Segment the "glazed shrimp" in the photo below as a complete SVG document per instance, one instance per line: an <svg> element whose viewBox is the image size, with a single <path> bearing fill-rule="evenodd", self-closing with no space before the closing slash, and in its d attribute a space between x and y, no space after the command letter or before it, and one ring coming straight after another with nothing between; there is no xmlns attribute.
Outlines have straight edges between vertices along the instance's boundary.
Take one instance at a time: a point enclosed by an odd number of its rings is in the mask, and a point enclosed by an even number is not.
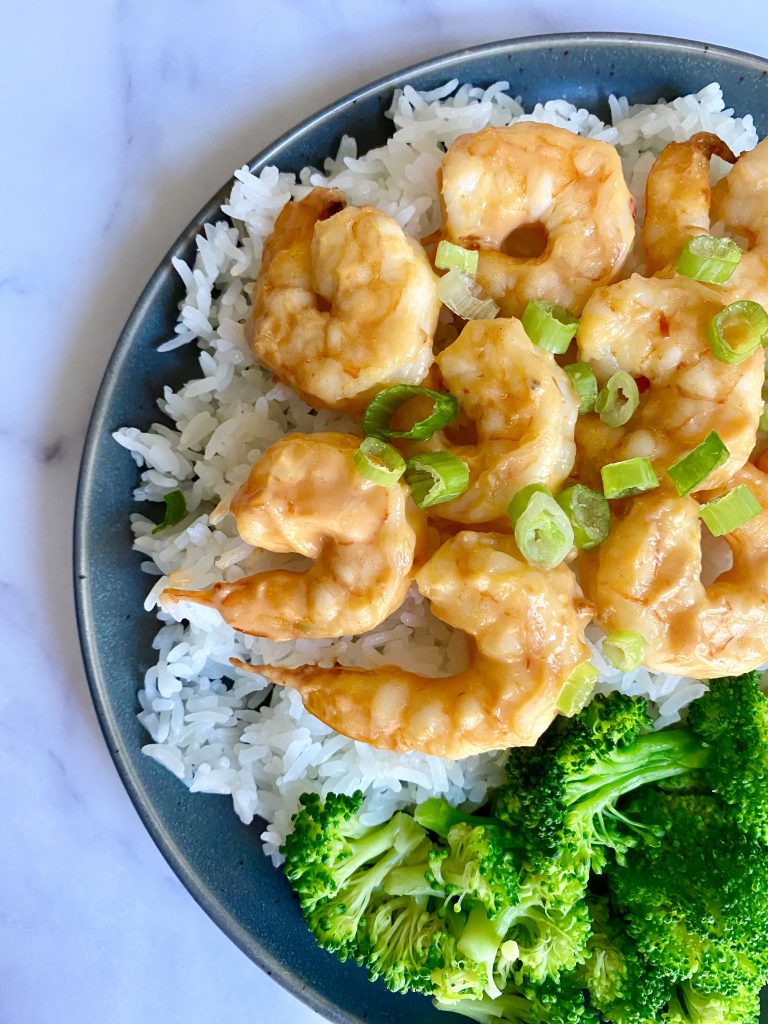
<svg viewBox="0 0 768 1024"><path fill-rule="evenodd" d="M643 231L647 273L655 273L672 264L687 241L694 236L710 232L711 225L742 238L747 246L740 263L725 285L718 287L726 302L748 299L768 305L768 140L764 140L753 150L737 158L718 137L709 133L699 133L686 142L669 144L662 152L651 169L646 188L646 215ZM713 154L736 165L714 188L710 188L709 162Z"/></svg>
<svg viewBox="0 0 768 1024"><path fill-rule="evenodd" d="M487 127L475 134L460 136L448 150L442 164L442 195L445 211L445 235L462 246L479 249L478 281L500 306L503 316L520 316L529 300L547 299L578 313L594 289L614 278L629 252L634 238L634 201L624 180L618 153L608 143L581 137L558 127L524 122L509 127ZM525 250L516 256L513 252L518 241Z"/></svg>
<svg viewBox="0 0 768 1024"><path fill-rule="evenodd" d="M440 306L435 275L423 250L393 219L370 207L346 207L342 192L317 187L305 199L288 203L281 212L266 243L261 273L254 291L254 306L249 328L251 346L256 358L315 407L362 409L374 391L392 383L420 383L432 363L432 342Z"/></svg>
<svg viewBox="0 0 768 1024"><path fill-rule="evenodd" d="M296 669L252 666L252 670L272 681L298 688L307 709L340 733L392 751L416 750L452 759L513 745L532 745L555 716L558 691L574 667L589 657L583 633L591 612L570 569L562 565L546 572L527 565L520 557L510 536L465 531L448 540L416 575L418 588L431 600L434 614L470 636L471 655L468 669L447 678L430 678L392 666L372 670L308 666Z"/></svg>
<svg viewBox="0 0 768 1024"><path fill-rule="evenodd" d="M643 635L649 644L643 663L653 670L702 679L737 674L759 667L768 660L768 477L752 466L744 466L726 486L699 496L706 501L739 484L746 484L764 508L762 514L724 537L733 555L733 566L707 587L702 583L701 529L696 499L660 490L635 498L605 541L591 553L580 556L581 578L586 594L596 607L598 620L606 631L633 629Z"/></svg>
<svg viewBox="0 0 768 1024"><path fill-rule="evenodd" d="M274 552L296 552L315 561L306 572L278 570L264 572L230 583L222 582L202 591L165 589L160 600L165 607L183 600L215 607L230 625L246 633L275 640L333 637L360 633L375 627L400 605L413 577L414 565L422 560L426 529L423 514L412 504L406 484L383 488L365 479L356 469L353 455L361 440L343 433L291 434L271 446L253 468L231 505L240 535L247 543Z"/></svg>
<svg viewBox="0 0 768 1024"><path fill-rule="evenodd" d="M727 304L720 289L684 277L646 278L635 276L596 291L583 310L577 340L581 358L591 365L601 385L618 369L646 379L649 387L641 394L639 408L623 428L606 428L594 413L579 418L576 431L580 475L595 474L602 464L640 456L649 457L659 470L665 468L697 446L714 429L730 451L729 459L703 482L708 488L727 481L747 460L754 445L762 405L761 390L764 378L764 360L761 348L737 366L718 361L706 340L709 321Z"/></svg>
<svg viewBox="0 0 768 1024"><path fill-rule="evenodd" d="M740 155L733 169L714 188L712 194L712 216L714 221L720 221L743 236L751 247L768 249L768 138L764 138L754 149Z"/></svg>
<svg viewBox="0 0 768 1024"><path fill-rule="evenodd" d="M574 429L578 412L578 399L565 374L552 355L533 345L517 319L469 321L456 341L435 359L447 388L458 398L463 413L476 425L477 445L452 446L451 450L468 464L470 472L469 487L461 496L435 510L442 518L461 523L483 523L505 520L507 505L516 491L532 482L542 482L556 489L569 474L575 459Z"/></svg>

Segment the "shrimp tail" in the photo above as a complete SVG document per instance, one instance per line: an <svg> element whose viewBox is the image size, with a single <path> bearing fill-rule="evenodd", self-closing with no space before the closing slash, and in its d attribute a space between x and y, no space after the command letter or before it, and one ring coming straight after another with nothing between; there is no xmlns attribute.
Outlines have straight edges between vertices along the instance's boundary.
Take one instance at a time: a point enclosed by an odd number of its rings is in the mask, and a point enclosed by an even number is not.
<svg viewBox="0 0 768 1024"><path fill-rule="evenodd" d="M700 132L685 142L668 144L656 160L647 179L646 190L646 215L643 231L647 274L655 274L673 261L690 237L709 231L711 195L709 168L711 157L716 156L732 164L736 162L736 157L728 146L717 136L708 132Z"/></svg>
<svg viewBox="0 0 768 1024"><path fill-rule="evenodd" d="M292 687L300 693L306 710L338 732L351 738L399 752L430 747L424 752L435 753L430 741L437 730L427 727L427 734L414 727L411 716L415 693L426 685L434 687L445 681L423 677L394 666L386 666L373 671L335 665L328 667L309 665L296 668L268 665L250 665L232 658L232 665L258 674L275 684Z"/></svg>
<svg viewBox="0 0 768 1024"><path fill-rule="evenodd" d="M303 615L291 615L286 595L295 594L297 589L297 574L281 570L276 570L249 576L234 582L219 582L204 590L167 589L162 592L161 603L165 607L182 602L191 602L215 609L230 626L244 633L277 641L294 639L298 636L305 638L331 637L328 623L321 623L315 626Z"/></svg>

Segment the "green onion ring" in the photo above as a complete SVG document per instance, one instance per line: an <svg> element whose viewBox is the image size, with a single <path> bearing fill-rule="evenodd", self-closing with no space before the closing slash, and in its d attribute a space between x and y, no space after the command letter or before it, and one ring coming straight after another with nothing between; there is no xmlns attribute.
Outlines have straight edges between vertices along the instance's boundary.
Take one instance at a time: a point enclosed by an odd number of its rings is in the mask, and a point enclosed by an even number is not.
<svg viewBox="0 0 768 1024"><path fill-rule="evenodd" d="M762 506L749 488L745 485L738 485L734 489L704 505L699 508L699 514L713 536L721 536L729 533L744 525L763 511Z"/></svg>
<svg viewBox="0 0 768 1024"><path fill-rule="evenodd" d="M515 524L515 538L517 546L523 556L530 564L549 569L561 563L569 553L574 543L573 529L567 516L551 495L537 491L530 496L527 505Z"/></svg>
<svg viewBox="0 0 768 1024"><path fill-rule="evenodd" d="M507 511L510 520L513 526L515 526L520 516L525 510L531 497L535 493L543 493L552 496L552 493L549 487L542 483L532 483L524 487L520 490L516 492L509 503Z"/></svg>
<svg viewBox="0 0 768 1024"><path fill-rule="evenodd" d="M712 431L707 436L697 447L670 466L667 471L672 480L679 496L684 496L704 481L711 473L728 459L730 452L716 432Z"/></svg>
<svg viewBox="0 0 768 1024"><path fill-rule="evenodd" d="M418 507L423 509L452 500L467 490L469 479L468 465L461 459L447 452L437 452L415 456L408 461L405 472L405 478L410 486L412 499Z"/></svg>
<svg viewBox="0 0 768 1024"><path fill-rule="evenodd" d="M435 257L435 266L440 269L453 269L474 277L477 271L479 259L478 251L467 249L445 240L441 240L438 245Z"/></svg>
<svg viewBox="0 0 768 1024"><path fill-rule="evenodd" d="M605 637L602 647L602 654L612 666L623 672L631 672L641 666L648 644L644 637L634 631L627 630L614 632Z"/></svg>
<svg viewBox="0 0 768 1024"><path fill-rule="evenodd" d="M625 371L618 371L612 375L605 385L600 391L595 402L594 409L599 414L601 421L612 427L622 426L627 423L636 410L639 404L639 392L637 384L630 374Z"/></svg>
<svg viewBox="0 0 768 1024"><path fill-rule="evenodd" d="M406 462L397 450L385 442L375 437L366 437L354 455L355 466L362 476L374 483L386 487L391 487L401 478L406 469Z"/></svg>
<svg viewBox="0 0 768 1024"><path fill-rule="evenodd" d="M547 301L535 300L528 303L521 318L522 324L530 340L543 350L556 354L562 354L567 350L578 329L579 321L570 311L563 307Z"/></svg>
<svg viewBox="0 0 768 1024"><path fill-rule="evenodd" d="M644 457L638 457L606 465L601 468L604 496L609 499L618 499L653 489L659 486L659 482L651 461Z"/></svg>
<svg viewBox="0 0 768 1024"><path fill-rule="evenodd" d="M584 414L593 410L598 393L597 382L594 373L587 363L580 362L567 365L563 368L580 400L579 414Z"/></svg>
<svg viewBox="0 0 768 1024"><path fill-rule="evenodd" d="M768 313L761 305L750 300L740 300L725 307L712 320L708 328L708 339L711 350L718 360L728 364L738 364L750 356L761 344L768 345Z"/></svg>
<svg viewBox="0 0 768 1024"><path fill-rule="evenodd" d="M557 502L567 515L573 529L575 543L577 548L587 551L595 547L608 537L611 527L611 515L608 501L603 495L581 484L575 484L559 493L556 497Z"/></svg>
<svg viewBox="0 0 768 1024"><path fill-rule="evenodd" d="M477 294L480 290L474 279L455 269L450 269L438 281L438 296L441 302L457 315L466 320L494 319L499 311L499 306L490 298L481 294Z"/></svg>
<svg viewBox="0 0 768 1024"><path fill-rule="evenodd" d="M557 697L556 706L559 712L567 717L571 717L578 713L588 702L592 694L599 675L598 671L588 660L575 667L563 685Z"/></svg>
<svg viewBox="0 0 768 1024"><path fill-rule="evenodd" d="M689 239L678 256L675 269L680 274L701 282L723 284L727 282L742 259L742 251L738 244L731 239L702 234Z"/></svg>
<svg viewBox="0 0 768 1024"><path fill-rule="evenodd" d="M401 384L385 388L372 399L364 413L362 424L364 434L382 439L393 438L415 440L427 440L438 430L450 423L458 415L459 407L457 399L452 395L413 385ZM389 425L392 418L401 405L417 396L429 398L433 404L433 411L430 416L413 424L408 430L400 431L391 429Z"/></svg>

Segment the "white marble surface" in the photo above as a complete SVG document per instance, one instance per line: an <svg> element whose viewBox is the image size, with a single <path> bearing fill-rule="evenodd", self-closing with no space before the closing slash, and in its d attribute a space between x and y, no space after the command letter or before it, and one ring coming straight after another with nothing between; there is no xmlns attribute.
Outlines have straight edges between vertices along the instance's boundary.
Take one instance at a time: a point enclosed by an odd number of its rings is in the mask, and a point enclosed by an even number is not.
<svg viewBox="0 0 768 1024"><path fill-rule="evenodd" d="M112 767L91 707L76 639L70 580L70 533L77 467L89 411L114 341L146 279L179 230L234 169L288 127L335 97L399 66L468 44L529 33L584 29L654 32L699 38L768 55L768 25L756 0L704 6L700 0L586 2L485 0L285 0L39 0L38 4L0 2L0 224L0 318L4 362L0 433L0 473L5 489L0 561L0 1024L127 1024L157 1018L172 1024L291 1022L307 1024L318 1019L254 967L207 918L172 874L141 825Z"/></svg>

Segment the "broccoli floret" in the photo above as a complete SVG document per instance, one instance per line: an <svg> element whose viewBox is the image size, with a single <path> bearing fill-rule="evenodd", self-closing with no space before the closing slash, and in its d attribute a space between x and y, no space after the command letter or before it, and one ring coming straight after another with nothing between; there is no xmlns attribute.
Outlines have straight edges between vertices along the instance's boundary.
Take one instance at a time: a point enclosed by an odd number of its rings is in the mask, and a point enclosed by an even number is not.
<svg viewBox="0 0 768 1024"><path fill-rule="evenodd" d="M571 971L587 957L587 941L592 929L587 906L582 900L558 911L537 905L521 907L512 919L507 931L507 938L517 945L517 956L520 966L516 973L517 980L527 979L539 983L549 978L557 980L563 972Z"/></svg>
<svg viewBox="0 0 768 1024"><path fill-rule="evenodd" d="M480 825L460 822L451 826L446 833L446 846L441 848L433 846L426 850L423 861L418 863L411 860L407 866L395 869L388 876L386 882L387 891L396 894L419 895L440 895L445 899L452 898L460 908L466 898L481 903L492 915L517 901L519 869L514 851L503 830L492 823L488 818ZM416 820L423 821L417 807Z"/></svg>
<svg viewBox="0 0 768 1024"><path fill-rule="evenodd" d="M580 985L572 978L565 978L558 983L550 982L540 987L526 986L520 989L512 987L497 999L463 1000L459 1002L443 1002L435 1000L435 1007L469 1018L482 1024L598 1024L597 1014L586 1005Z"/></svg>
<svg viewBox="0 0 768 1024"><path fill-rule="evenodd" d="M710 681L709 691L691 705L688 716L688 726L710 748L705 771L706 781L734 810L739 827L768 844L768 700L760 688L761 672L752 672L738 677L727 677Z"/></svg>
<svg viewBox="0 0 768 1024"><path fill-rule="evenodd" d="M319 945L334 952L343 960L358 954L356 941L359 925L366 913L372 897L388 873L429 841L424 830L408 815L398 811L387 823L373 827L364 827L359 818L362 793L350 795L330 794L323 803L315 793L301 796L301 808L294 819L294 830L287 838L283 850L286 858L285 873L299 897L303 913Z"/></svg>
<svg viewBox="0 0 768 1024"><path fill-rule="evenodd" d="M513 751L507 764L508 782L496 795L495 808L498 817L512 826L523 823L530 846L560 860L564 869L586 880L590 870L598 872L603 869L609 849L620 856L642 836L654 837L643 822L630 820L616 805L622 796L637 787L696 769L707 759L700 742L684 729L653 733L645 700L613 693L596 697L582 712L570 719L558 718L534 748Z"/></svg>
<svg viewBox="0 0 768 1024"><path fill-rule="evenodd" d="M427 848L420 863L412 860L389 873L384 884L387 892L400 895L435 897L442 901L443 912L456 923L455 912L467 908L466 920L457 936L454 957L446 956L446 967L435 984L450 999L457 993L498 995L510 977L540 982L571 969L583 959L590 925L584 900L585 878L568 877L559 861L545 858L521 860L525 855L514 835L489 816L466 815L435 798L417 808L414 815L420 823L445 836L446 847Z"/></svg>
<svg viewBox="0 0 768 1024"><path fill-rule="evenodd" d="M374 898L362 922L358 936L356 960L366 967L373 982L380 977L391 991L397 992L416 991L431 994L435 988L431 976L444 965L444 950L449 939L444 923L436 914L428 912L421 901L405 897L380 897Z"/></svg>
<svg viewBox="0 0 768 1024"><path fill-rule="evenodd" d="M727 978L742 973L739 956L747 957L746 982L753 974L753 965L762 965L768 943L768 852L762 844L739 829L739 814L716 796L666 794L651 790L635 798L629 812L653 823L665 835L657 846L639 846L630 853L625 864L610 869L610 884L620 907L628 913L630 926L644 953L660 963L669 958L670 973L683 979L698 971L699 984L703 984L705 972L717 974L719 964L724 966ZM717 977L713 991L724 991L722 977Z"/></svg>
<svg viewBox="0 0 768 1024"><path fill-rule="evenodd" d="M668 1001L672 990L672 982L666 974L643 958L620 917L614 914L605 896L590 896L589 903L592 931L588 944L589 957L578 971L578 976L589 993L591 1005L600 1011L603 1017L614 1024L644 1024L658 1019L658 1014Z"/></svg>
<svg viewBox="0 0 768 1024"><path fill-rule="evenodd" d="M760 1015L760 1002L759 991L753 988L742 989L728 997L710 993L700 993L691 982L685 982L677 987L667 1010L661 1017L665 1024L755 1024Z"/></svg>
<svg viewBox="0 0 768 1024"><path fill-rule="evenodd" d="M675 987L666 1019L683 1024L694 1022L756 1020L753 1011L762 985L768 979L765 950L768 946L768 866L765 847L739 829L732 809L715 795L666 794L652 789L635 798L630 812L656 824L665 835L657 846L638 846L627 855L626 863L608 869L609 884L617 904L626 917L628 931L644 959L669 976Z"/></svg>

